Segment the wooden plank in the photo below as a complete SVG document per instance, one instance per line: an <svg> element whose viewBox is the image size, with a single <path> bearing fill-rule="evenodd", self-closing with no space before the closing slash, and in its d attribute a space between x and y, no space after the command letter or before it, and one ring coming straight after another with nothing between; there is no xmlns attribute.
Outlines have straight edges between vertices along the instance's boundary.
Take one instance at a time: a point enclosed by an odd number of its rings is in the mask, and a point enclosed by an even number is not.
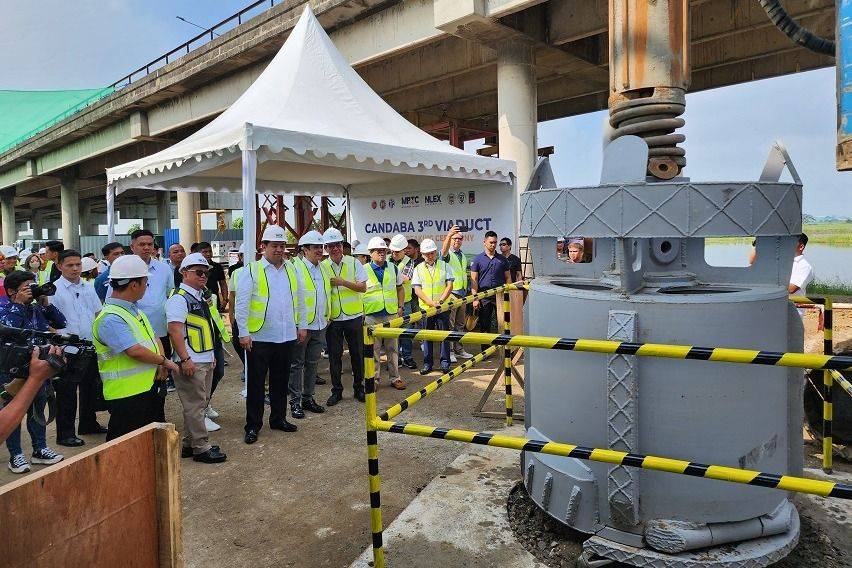
<svg viewBox="0 0 852 568"><path fill-rule="evenodd" d="M157 428L154 432L154 447L156 474L157 520L159 539L159 568L182 568L184 564L182 550L182 519L180 485L180 437L173 424L157 424Z"/></svg>
<svg viewBox="0 0 852 568"><path fill-rule="evenodd" d="M0 531L3 535L2 565L9 568L72 566L134 566L155 568L158 564L156 485L154 461L154 425L149 425L0 488Z"/></svg>

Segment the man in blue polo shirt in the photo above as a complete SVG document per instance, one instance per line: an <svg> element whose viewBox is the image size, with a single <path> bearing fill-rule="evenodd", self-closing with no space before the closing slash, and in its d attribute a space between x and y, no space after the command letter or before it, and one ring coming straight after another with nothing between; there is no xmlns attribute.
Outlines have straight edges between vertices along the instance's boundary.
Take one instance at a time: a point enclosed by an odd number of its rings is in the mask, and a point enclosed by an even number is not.
<svg viewBox="0 0 852 568"><path fill-rule="evenodd" d="M476 256L471 263L470 283L471 287L471 294L482 292L507 284L511 283L511 276L506 258L496 252L498 237L494 231L487 231L483 242L484 252ZM473 305L474 310L478 310L478 331L486 333L493 333L496 328L496 299L493 297L482 300L474 300Z"/></svg>

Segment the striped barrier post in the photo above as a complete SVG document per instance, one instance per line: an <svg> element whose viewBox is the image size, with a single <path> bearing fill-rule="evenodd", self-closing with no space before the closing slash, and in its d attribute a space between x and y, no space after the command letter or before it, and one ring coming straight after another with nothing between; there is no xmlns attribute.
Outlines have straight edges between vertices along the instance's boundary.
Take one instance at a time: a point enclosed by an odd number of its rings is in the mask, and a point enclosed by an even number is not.
<svg viewBox="0 0 852 568"><path fill-rule="evenodd" d="M437 379L388 409L379 415L380 420L389 420L395 417L418 402L463 373L492 354L497 350L497 346L491 346L482 352L476 355Z"/></svg>
<svg viewBox="0 0 852 568"><path fill-rule="evenodd" d="M511 349L507 346L502 347L504 358L503 362L504 370L505 397L506 419L506 426L512 426L513 422L512 373L511 372L512 368ZM503 313L504 321L503 330L505 335L511 335L510 320L510 298L508 290L504 290L503 295Z"/></svg>
<svg viewBox="0 0 852 568"><path fill-rule="evenodd" d="M477 432L398 422L376 421L374 427L380 431L478 444L524 451L549 454L617 465L678 474L821 496L852 500L852 485L836 482L816 480L715 465L711 465L668 458L553 442L501 435L488 432Z"/></svg>
<svg viewBox="0 0 852 568"><path fill-rule="evenodd" d="M375 374L374 351L374 341L366 324L363 329L364 339L364 370L365 392L365 407L368 453L368 465L370 504L370 514L374 568L384 568L384 554L382 538L382 521L380 491L380 478L378 464L378 445L377 432L375 425L378 421L376 415L377 408Z"/></svg>
<svg viewBox="0 0 852 568"><path fill-rule="evenodd" d="M839 371L831 371L834 382L838 384L849 396L852 396L852 385Z"/></svg>
<svg viewBox="0 0 852 568"><path fill-rule="evenodd" d="M823 471L829 475L833 470L833 437L832 432L833 410L833 377L831 371L823 370L823 389L824 393L823 410ZM833 355L833 308L832 299L825 297L824 302L824 355Z"/></svg>
<svg viewBox="0 0 852 568"><path fill-rule="evenodd" d="M764 365L800 368L845 370L852 369L852 357L848 356L777 352L730 348L613 341L607 340L482 333L408 329L402 328L375 328L371 331L375 337L408 338L429 341L440 341L449 340L463 343L487 345L502 345L570 351L643 356L678 359Z"/></svg>

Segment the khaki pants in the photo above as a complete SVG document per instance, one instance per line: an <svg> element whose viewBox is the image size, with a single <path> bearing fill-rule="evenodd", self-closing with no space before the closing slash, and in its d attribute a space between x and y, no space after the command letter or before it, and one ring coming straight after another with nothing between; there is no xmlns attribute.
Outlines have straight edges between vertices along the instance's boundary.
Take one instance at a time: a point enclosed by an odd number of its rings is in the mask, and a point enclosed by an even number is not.
<svg viewBox="0 0 852 568"><path fill-rule="evenodd" d="M374 340L374 346L375 378L377 381L380 377L380 352L383 347L387 358L388 373L391 381L400 378L398 363L399 363L398 346L398 340L395 338L380 338L376 337ZM367 314L365 322L369 325L381 323L387 320L387 317L375 317Z"/></svg>
<svg viewBox="0 0 852 568"><path fill-rule="evenodd" d="M466 306L461 306L448 312L449 316L449 331L453 331L466 332L465 324L466 314ZM465 350L463 346L460 342L454 341L450 343L451 349L456 355ZM457 300L458 296L453 296L453 300Z"/></svg>
<svg viewBox="0 0 852 568"><path fill-rule="evenodd" d="M178 372L174 374L174 382L183 409L184 429L183 446L192 448L194 454L204 453L211 448L205 423L204 411L207 406L212 385L213 373L213 363L195 363L195 372L191 377Z"/></svg>

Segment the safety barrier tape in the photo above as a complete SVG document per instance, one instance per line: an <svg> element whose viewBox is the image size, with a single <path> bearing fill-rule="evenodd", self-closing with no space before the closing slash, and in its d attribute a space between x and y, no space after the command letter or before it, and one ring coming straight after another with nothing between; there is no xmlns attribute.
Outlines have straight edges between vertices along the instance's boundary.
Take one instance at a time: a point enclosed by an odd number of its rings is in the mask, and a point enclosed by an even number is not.
<svg viewBox="0 0 852 568"><path fill-rule="evenodd" d="M504 291L513 290L524 290L529 288L528 282L519 282L505 285L475 294L469 295L463 298L458 298L452 297L437 307L425 309L422 308L417 311L405 316L392 319L385 322L372 325L370 329L383 328L396 328L413 323L432 316L469 304L476 300L482 300L496 295Z"/></svg>
<svg viewBox="0 0 852 568"><path fill-rule="evenodd" d="M506 426L512 426L513 422L512 370L512 364L511 349L507 346L503 346L504 361L504 365L503 369L504 373L505 399L506 419ZM508 291L503 291L503 298L504 326L503 330L505 335L511 335L510 316L511 308L510 303L510 299Z"/></svg>
<svg viewBox="0 0 852 568"><path fill-rule="evenodd" d="M379 415L379 419L387 421L395 417L418 402L463 373L495 352L499 348L495 346L490 346L484 351L476 355L437 379L388 409Z"/></svg>
<svg viewBox="0 0 852 568"><path fill-rule="evenodd" d="M471 443L531 452L542 453L631 467L678 474L789 491L843 499L852 499L852 485L836 482L809 479L687 461L562 443L508 436L486 432L478 432L398 422L375 421L373 427L381 431Z"/></svg>
<svg viewBox="0 0 852 568"><path fill-rule="evenodd" d="M835 382L836 381L851 397L852 395L852 385L840 372L832 370L831 373Z"/></svg>
<svg viewBox="0 0 852 568"><path fill-rule="evenodd" d="M373 338L364 326L364 359L365 409L368 451L368 465L370 508L370 519L374 560L374 568L384 568L383 534L380 492L381 481L379 473L377 432L375 426L375 419L377 404L375 386L375 378L374 347Z"/></svg>

